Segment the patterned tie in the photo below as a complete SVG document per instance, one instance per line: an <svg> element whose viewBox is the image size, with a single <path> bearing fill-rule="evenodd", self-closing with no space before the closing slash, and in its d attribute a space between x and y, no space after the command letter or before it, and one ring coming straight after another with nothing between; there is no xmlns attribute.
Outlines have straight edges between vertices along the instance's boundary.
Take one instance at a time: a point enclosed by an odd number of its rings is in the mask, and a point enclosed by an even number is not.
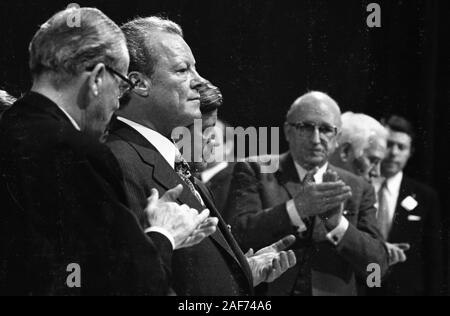
<svg viewBox="0 0 450 316"><path fill-rule="evenodd" d="M189 165L183 157L179 151L176 155L175 160L175 170L180 177L186 184L190 190L200 203L204 206L204 203L200 195L196 189L195 190L194 182L194 178L191 172Z"/></svg>
<svg viewBox="0 0 450 316"><path fill-rule="evenodd" d="M299 274L296 281L294 285L293 294L295 296L312 296L312 275L311 270L312 248L306 247L300 251L300 256L298 256ZM311 232L315 223L315 218L303 220L307 227L304 238L311 238ZM310 184L315 183L314 174L313 172L309 172L305 177L302 182L303 186Z"/></svg>
<svg viewBox="0 0 450 316"><path fill-rule="evenodd" d="M388 197L389 193L387 185L387 180L385 180L382 185L378 193L378 200L379 204L377 216L378 226L383 237L387 242L391 226L390 218L389 214Z"/></svg>

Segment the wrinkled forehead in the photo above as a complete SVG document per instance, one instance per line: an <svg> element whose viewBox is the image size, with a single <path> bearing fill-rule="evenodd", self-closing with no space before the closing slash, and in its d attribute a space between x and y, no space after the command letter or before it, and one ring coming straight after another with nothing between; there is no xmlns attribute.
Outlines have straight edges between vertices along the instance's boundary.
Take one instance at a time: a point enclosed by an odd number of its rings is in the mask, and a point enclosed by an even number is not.
<svg viewBox="0 0 450 316"><path fill-rule="evenodd" d="M387 147L387 141L385 138L374 135L370 137L369 137L365 150L369 155L376 156L381 156L385 154Z"/></svg>
<svg viewBox="0 0 450 316"><path fill-rule="evenodd" d="M192 51L188 45L180 35L164 32L157 32L153 38L150 43L150 48L155 57L158 62L165 62L172 63L183 62L187 62L191 64L195 64L195 60Z"/></svg>
<svg viewBox="0 0 450 316"><path fill-rule="evenodd" d="M325 102L304 102L297 104L295 104L293 110L288 118L290 121L297 122L325 123L330 125L337 126L341 126L341 117L339 109L337 109L332 105L328 104Z"/></svg>

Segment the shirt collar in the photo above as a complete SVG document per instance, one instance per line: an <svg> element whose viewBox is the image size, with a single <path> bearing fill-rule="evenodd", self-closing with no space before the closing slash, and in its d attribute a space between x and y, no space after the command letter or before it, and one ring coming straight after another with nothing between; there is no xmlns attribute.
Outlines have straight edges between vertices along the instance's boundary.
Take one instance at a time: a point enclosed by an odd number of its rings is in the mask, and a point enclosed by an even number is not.
<svg viewBox="0 0 450 316"><path fill-rule="evenodd" d="M314 176L315 181L318 185L319 184L323 182L323 177L327 170L329 165L327 162L325 165L320 168ZM303 180L309 171L308 171L301 166L301 165L294 161L295 166L297 170L300 180L303 181Z"/></svg>
<svg viewBox="0 0 450 316"><path fill-rule="evenodd" d="M160 153L173 169L175 168L175 158L178 150L173 142L159 133L149 128L135 122L129 120L122 117L117 117L117 119L133 128L155 147L159 153Z"/></svg>
<svg viewBox="0 0 450 316"><path fill-rule="evenodd" d="M387 188L390 193L399 192L403 178L403 172L399 172L399 173L392 177L393 178L386 179L386 182Z"/></svg>
<svg viewBox="0 0 450 316"><path fill-rule="evenodd" d="M72 124L76 130L81 131L81 129L78 124L70 115L65 109L55 103L58 107L66 116Z"/></svg>

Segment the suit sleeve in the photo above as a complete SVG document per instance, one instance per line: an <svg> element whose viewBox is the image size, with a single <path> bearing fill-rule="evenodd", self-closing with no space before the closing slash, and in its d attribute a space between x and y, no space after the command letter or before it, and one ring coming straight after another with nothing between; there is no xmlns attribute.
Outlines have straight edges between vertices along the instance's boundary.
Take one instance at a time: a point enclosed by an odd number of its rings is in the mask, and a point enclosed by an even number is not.
<svg viewBox="0 0 450 316"><path fill-rule="evenodd" d="M441 213L440 204L438 196L434 191L430 190L429 194L429 208L424 211L426 211L426 215L424 231L424 253L425 263L424 265L426 278L425 281L425 290L428 295L436 296L441 295L443 275L443 253L444 249L442 239L443 241L443 236L440 217Z"/></svg>
<svg viewBox="0 0 450 316"><path fill-rule="evenodd" d="M96 216L82 212L81 216L97 219L99 242L94 244L98 252L95 256L99 258L105 257L101 269L107 272L110 277L111 294L130 295L165 295L169 292L170 278L170 264L172 252L170 243L166 238L156 234L145 235L132 211L125 206L123 189L121 181L122 175L115 159L111 153L106 147L103 153L96 153L96 157L89 156L87 160L63 166L64 182L69 184L65 189L70 202L78 205L77 209L96 211ZM80 183L88 184L80 189ZM104 246L99 246L100 241L104 241Z"/></svg>
<svg viewBox="0 0 450 316"><path fill-rule="evenodd" d="M229 206L230 222L233 234L239 243L244 252L248 251L251 248L255 249L260 249L277 241L289 234L296 234L295 228L292 224L288 215L285 203L263 210L263 195L262 188L259 177L260 173L260 166L256 163L241 162L236 164L231 183L229 198Z"/></svg>
<svg viewBox="0 0 450 316"><path fill-rule="evenodd" d="M387 251L380 233L377 227L375 201L375 196L374 189L368 184L364 183L364 187L361 200L357 225L350 224L343 238L337 247L338 252L354 269L360 276L366 277L368 273L366 268L371 264L379 264L383 277L389 269Z"/></svg>

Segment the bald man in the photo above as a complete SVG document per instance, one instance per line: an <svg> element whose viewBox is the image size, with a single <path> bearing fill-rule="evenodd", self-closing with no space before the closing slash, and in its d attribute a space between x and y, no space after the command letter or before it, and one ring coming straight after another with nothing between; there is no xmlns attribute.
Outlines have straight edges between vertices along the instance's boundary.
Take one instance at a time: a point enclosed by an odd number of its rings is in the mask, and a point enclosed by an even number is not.
<svg viewBox="0 0 450 316"><path fill-rule="evenodd" d="M271 295L321 296L334 295L357 295L356 277L360 277L366 283L369 268L376 267L379 280L388 269L388 255L377 227L374 189L367 181L348 172L331 165L327 162L337 146L337 139L342 127L340 108L334 100L322 92L310 92L296 100L288 112L285 127L285 133L290 149L286 154L269 157L279 162L279 169L274 173L262 173L262 163L254 162L240 163L236 165L231 186L229 206L232 217L230 222L234 234L244 250L251 248L258 249L288 234L296 234L298 243L294 246L297 256L297 266L271 285L267 293ZM268 161L266 157L259 161Z"/></svg>

